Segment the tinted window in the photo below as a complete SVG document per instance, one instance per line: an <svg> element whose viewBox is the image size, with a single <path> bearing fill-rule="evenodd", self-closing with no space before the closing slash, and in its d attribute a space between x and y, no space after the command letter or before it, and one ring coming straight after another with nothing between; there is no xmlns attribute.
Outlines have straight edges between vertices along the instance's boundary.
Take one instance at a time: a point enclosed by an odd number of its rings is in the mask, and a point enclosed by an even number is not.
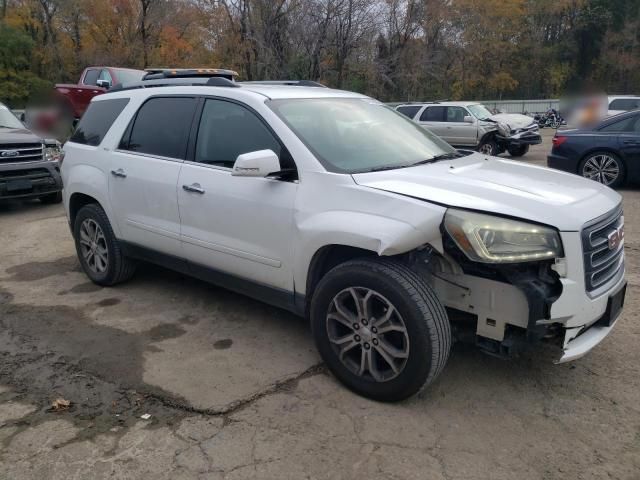
<svg viewBox="0 0 640 480"><path fill-rule="evenodd" d="M611 102L609 106L609 110L625 110L623 111L633 110L640 107L640 100L636 99L616 99Z"/></svg>
<svg viewBox="0 0 640 480"><path fill-rule="evenodd" d="M163 98L151 98L142 105L135 118L128 142L124 139L120 147L131 151L179 159L184 159L185 155L188 137L196 105L196 99L185 97L175 97Z"/></svg>
<svg viewBox="0 0 640 480"><path fill-rule="evenodd" d="M409 118L413 119L417 113L422 107L418 105L419 106L401 106L397 108L398 112L403 114Z"/></svg>
<svg viewBox="0 0 640 480"><path fill-rule="evenodd" d="M421 121L426 121L445 122L445 116L447 107L441 106L433 106L425 109L420 118Z"/></svg>
<svg viewBox="0 0 640 480"><path fill-rule="evenodd" d="M129 99L123 99L102 100L92 102L82 117L75 131L69 140L72 142L95 146L99 145L113 123L128 103Z"/></svg>
<svg viewBox="0 0 640 480"><path fill-rule="evenodd" d="M86 72L84 80L84 84L87 85L96 85L96 84L100 71L96 69L91 69Z"/></svg>
<svg viewBox="0 0 640 480"><path fill-rule="evenodd" d="M198 132L195 156L195 162L224 166L231 168L240 154L261 150L271 149L280 157L281 149L280 144L259 118L252 112L243 106L230 102L219 100L207 100L204 107Z"/></svg>
<svg viewBox="0 0 640 480"><path fill-rule="evenodd" d="M611 132L631 132L638 131L638 127L640 116L632 116L606 125L600 129L600 131Z"/></svg>
<svg viewBox="0 0 640 480"><path fill-rule="evenodd" d="M468 113L465 108L459 107L447 107L447 122L464 122L464 118Z"/></svg>

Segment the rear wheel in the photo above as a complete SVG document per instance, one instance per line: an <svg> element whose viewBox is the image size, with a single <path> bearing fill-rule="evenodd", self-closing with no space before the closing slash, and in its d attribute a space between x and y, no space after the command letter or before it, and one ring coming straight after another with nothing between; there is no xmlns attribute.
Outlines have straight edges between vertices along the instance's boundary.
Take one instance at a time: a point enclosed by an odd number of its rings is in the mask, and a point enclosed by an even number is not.
<svg viewBox="0 0 640 480"><path fill-rule="evenodd" d="M581 163L578 171L584 177L596 181L612 188L620 187L624 182L626 174L626 168L623 161L616 155L610 152L595 152L586 157Z"/></svg>
<svg viewBox="0 0 640 480"><path fill-rule="evenodd" d="M446 312L433 291L418 275L401 263L386 259L348 261L334 268L321 280L314 294L311 305L311 323L318 350L329 368L339 380L352 390L364 396L381 401L397 401L409 397L432 382L442 370L448 358L451 342L451 332Z"/></svg>
<svg viewBox="0 0 640 480"><path fill-rule="evenodd" d="M529 150L529 145L520 145L516 147L510 147L508 150L509 154L513 157L520 157L526 154Z"/></svg>
<svg viewBox="0 0 640 480"><path fill-rule="evenodd" d="M134 261L124 256L120 247L119 242L115 236L107 216L101 207L95 203L83 206L76 216L74 224L74 236L78 257L85 273L94 283L105 286L111 286L129 279L134 274L136 265Z"/></svg>

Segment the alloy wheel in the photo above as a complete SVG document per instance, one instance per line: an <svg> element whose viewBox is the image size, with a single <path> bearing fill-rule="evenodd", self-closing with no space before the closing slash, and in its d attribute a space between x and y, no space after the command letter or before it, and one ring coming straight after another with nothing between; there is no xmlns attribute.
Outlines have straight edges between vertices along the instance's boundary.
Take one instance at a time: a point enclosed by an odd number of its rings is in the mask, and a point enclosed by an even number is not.
<svg viewBox="0 0 640 480"><path fill-rule="evenodd" d="M87 265L92 272L100 274L104 273L108 267L108 249L105 236L100 226L95 220L88 218L83 221L80 227L80 237L79 241L82 255Z"/></svg>
<svg viewBox="0 0 640 480"><path fill-rule="evenodd" d="M486 143L482 145L481 145L479 149L479 152L486 155L493 155L493 147L490 143Z"/></svg>
<svg viewBox="0 0 640 480"><path fill-rule="evenodd" d="M406 326L400 314L390 301L376 291L361 287L350 287L339 292L333 299L330 305L326 319L327 334L332 348L343 365L351 372L361 377L372 379L378 382L386 382L398 376L406 365L409 355L409 338Z"/></svg>
<svg viewBox="0 0 640 480"><path fill-rule="evenodd" d="M620 174L620 167L616 159L609 155L605 154L599 154L593 156L586 161L583 167L583 176L586 178L597 181L605 185L611 185L617 180Z"/></svg>

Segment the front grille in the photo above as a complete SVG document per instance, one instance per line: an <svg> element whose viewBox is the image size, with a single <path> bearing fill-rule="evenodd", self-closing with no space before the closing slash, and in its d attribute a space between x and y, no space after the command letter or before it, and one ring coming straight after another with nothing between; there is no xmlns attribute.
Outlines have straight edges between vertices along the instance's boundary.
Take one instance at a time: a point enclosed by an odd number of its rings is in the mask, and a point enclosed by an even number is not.
<svg viewBox="0 0 640 480"><path fill-rule="evenodd" d="M585 272L585 287L588 293L596 290L618 275L624 264L624 218L621 205L607 214L587 224L582 231L582 237Z"/></svg>
<svg viewBox="0 0 640 480"><path fill-rule="evenodd" d="M20 144L0 144L0 164L24 162L31 162L43 160L43 145L40 143L29 143L27 144L24 143Z"/></svg>

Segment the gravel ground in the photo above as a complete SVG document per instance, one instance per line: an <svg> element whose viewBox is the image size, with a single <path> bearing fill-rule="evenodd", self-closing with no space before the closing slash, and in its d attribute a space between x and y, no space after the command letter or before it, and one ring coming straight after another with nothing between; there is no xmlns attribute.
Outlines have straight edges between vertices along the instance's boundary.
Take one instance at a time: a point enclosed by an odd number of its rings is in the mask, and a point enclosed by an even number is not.
<svg viewBox="0 0 640 480"><path fill-rule="evenodd" d="M101 288L89 283L79 269L62 207L29 203L0 204L0 479L152 478L157 479L447 479L640 479L640 334L638 302L640 246L640 196L634 187L623 191L626 220L626 249L629 286L626 309L614 332L588 356L572 364L554 365L539 351L513 361L498 360L461 345L454 346L450 361L439 380L425 393L397 405L379 404L356 396L342 388L322 366L305 323L287 313L151 265L143 267L131 282L114 288ZM544 165L551 137L546 131L544 145L534 147L523 160ZM51 406L58 397L70 401L70 407L57 410Z"/></svg>

